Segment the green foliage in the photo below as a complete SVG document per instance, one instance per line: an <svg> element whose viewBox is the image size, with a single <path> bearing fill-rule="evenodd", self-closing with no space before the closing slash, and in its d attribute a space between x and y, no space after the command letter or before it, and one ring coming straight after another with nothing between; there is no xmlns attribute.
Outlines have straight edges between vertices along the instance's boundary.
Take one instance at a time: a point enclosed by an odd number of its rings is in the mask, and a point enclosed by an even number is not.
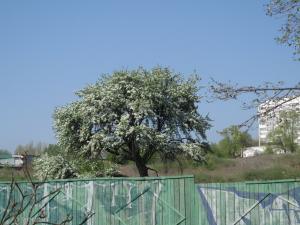
<svg viewBox="0 0 300 225"><path fill-rule="evenodd" d="M245 180L268 180L285 179L298 178L299 176L299 171L295 170L294 170L280 166L278 166L274 165L273 167L264 169L257 169L246 172L243 175L242 179Z"/></svg>
<svg viewBox="0 0 300 225"><path fill-rule="evenodd" d="M276 153L274 151L274 147L270 145L267 145L265 150L264 153L265 154L271 154Z"/></svg>
<svg viewBox="0 0 300 225"><path fill-rule="evenodd" d="M15 154L19 154L36 155L40 155L46 149L47 145L40 142L35 144L34 142L30 142L30 143L23 145L19 145L16 147Z"/></svg>
<svg viewBox="0 0 300 225"><path fill-rule="evenodd" d="M297 111L292 110L294 111L284 111L280 114L279 119L279 125L274 128L274 130L269 133L269 138L270 142L269 145L273 145L277 146L286 152L294 152L298 150L299 149L299 145L297 143L298 133L300 130L300 113Z"/></svg>
<svg viewBox="0 0 300 225"><path fill-rule="evenodd" d="M44 153L48 154L50 156L60 155L62 151L59 145L55 144L50 144L44 149Z"/></svg>
<svg viewBox="0 0 300 225"><path fill-rule="evenodd" d="M227 153L222 149L220 148L219 147L218 143L213 143L210 145L212 153L218 157L222 157L223 158L228 157Z"/></svg>
<svg viewBox="0 0 300 225"><path fill-rule="evenodd" d="M218 157L209 154L206 160L206 168L210 170L212 170L216 169L216 159L218 159Z"/></svg>
<svg viewBox="0 0 300 225"><path fill-rule="evenodd" d="M2 149L0 149L0 158L3 157L11 156L11 154L8 150Z"/></svg>
<svg viewBox="0 0 300 225"><path fill-rule="evenodd" d="M223 138L217 145L213 145L213 151L220 157L232 157L234 158L240 156L243 148L248 147L253 145L253 141L251 137L247 132L243 132L236 126L230 126L222 131L220 134L224 137Z"/></svg>
<svg viewBox="0 0 300 225"><path fill-rule="evenodd" d="M65 151L73 155L78 155L87 159L96 159L107 153L115 155L122 160L127 160L135 162L141 176L148 176L148 169L146 165L155 153L159 152L166 155L183 154L199 161L203 160L207 145L205 132L210 127L208 118L200 115L197 106L200 100L198 93L198 77L193 77L188 80L182 80L181 75L173 72L167 68L158 67L151 70L140 69L129 71L117 71L110 75L104 77L94 84L89 86L78 92L79 100L56 110L54 115L56 132L59 144Z"/></svg>
<svg viewBox="0 0 300 225"><path fill-rule="evenodd" d="M206 168L209 170L214 170L220 167L223 167L230 166L234 164L231 159L227 159L222 157L219 157L213 154L208 154L206 162L204 165L205 165L205 169Z"/></svg>
<svg viewBox="0 0 300 225"><path fill-rule="evenodd" d="M78 171L77 177L87 178L96 177L116 176L120 175L119 174L116 164L113 163L107 160L89 160L80 158L79 160L72 160L72 164L74 168L76 168L77 173Z"/></svg>

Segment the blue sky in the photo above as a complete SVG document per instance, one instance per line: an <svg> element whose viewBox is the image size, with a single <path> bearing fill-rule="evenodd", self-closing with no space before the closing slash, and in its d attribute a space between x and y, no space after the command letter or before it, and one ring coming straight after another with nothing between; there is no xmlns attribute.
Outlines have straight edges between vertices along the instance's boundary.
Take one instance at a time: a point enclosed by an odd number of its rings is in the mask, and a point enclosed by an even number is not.
<svg viewBox="0 0 300 225"><path fill-rule="evenodd" d="M265 1L252 0L206 1L159 0L145 1L80 1L74 0L54 1L22 1L2 0L0 4L0 126L0 147L14 151L17 144L25 144L31 141L49 143L54 143L55 139L52 127L52 115L55 107L66 104L75 99L74 92L97 80L101 74L124 68L132 69L141 66L148 68L158 65L167 66L188 76L195 70L203 77L203 85L207 84L210 77L223 81L229 80L243 84L258 84L265 81L285 81L288 85L299 81L300 62L292 60L292 49L277 44L274 40L280 27L281 20L265 16L264 8ZM231 124L243 122L253 111L242 111L238 102L216 102L210 104L204 103L198 108L204 114L209 113L214 127L208 134L209 140L215 141L219 138L216 132Z"/></svg>

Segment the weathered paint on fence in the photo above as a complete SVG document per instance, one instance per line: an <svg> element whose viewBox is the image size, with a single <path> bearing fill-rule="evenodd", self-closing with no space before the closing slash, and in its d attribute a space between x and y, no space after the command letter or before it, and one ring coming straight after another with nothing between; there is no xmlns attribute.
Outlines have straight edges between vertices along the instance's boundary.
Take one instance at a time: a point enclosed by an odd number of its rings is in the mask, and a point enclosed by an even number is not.
<svg viewBox="0 0 300 225"><path fill-rule="evenodd" d="M72 224L79 224L84 218L87 213L91 212L95 215L85 224L94 225L218 225L231 225L235 224L242 225L287 225L300 224L300 180L286 180L259 182L225 183L199 184L194 185L194 176L177 177L135 178L123 178L84 180L70 180L50 181L39 186L39 197L44 196L54 190L61 189L45 208L46 221L57 223L71 214L73 218ZM0 183L0 219L7 202L9 191L9 183ZM28 183L23 182L19 184L24 193L32 190ZM19 195L15 193L14 198L20 199ZM25 212L22 225L26 219ZM45 203L41 200L40 207Z"/></svg>
<svg viewBox="0 0 300 225"><path fill-rule="evenodd" d="M198 213L198 225L232 225L236 224L241 225L289 225L300 224L300 181L296 180L276 180L278 181L255 182L229 183L196 184L196 189L195 189L197 197L196 206Z"/></svg>
<svg viewBox="0 0 300 225"><path fill-rule="evenodd" d="M145 178L127 178L83 180L74 180L50 181L46 183L42 183L38 190L40 198L55 190L60 189L60 191L45 207L45 221L49 221L53 223L58 223L67 217L68 213L73 216L72 224L79 224L84 218L87 213L91 212L95 215L86 223L92 225L188 225L192 225L198 222L194 217L195 189L194 180L193 176L185 176L183 177L167 177ZM10 187L8 183L0 183L0 218L4 211L5 206L8 200L8 196ZM30 184L24 182L19 184L24 193L32 191ZM21 224L25 224L27 214L24 212ZM21 199L20 194L15 193L14 198ZM48 200L40 201L40 207Z"/></svg>

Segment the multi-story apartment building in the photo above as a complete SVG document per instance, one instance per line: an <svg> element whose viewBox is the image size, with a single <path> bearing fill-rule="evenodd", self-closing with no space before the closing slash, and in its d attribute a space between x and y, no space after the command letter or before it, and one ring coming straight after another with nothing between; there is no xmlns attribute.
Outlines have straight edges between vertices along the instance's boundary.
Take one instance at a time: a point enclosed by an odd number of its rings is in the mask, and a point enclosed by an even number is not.
<svg viewBox="0 0 300 225"><path fill-rule="evenodd" d="M289 111L293 110L298 111L300 112L300 96L297 97L292 99L286 98L278 100L271 100L261 104L258 108L259 122L258 120L259 126L259 145L263 144L268 142L268 135L280 122L280 114L284 111ZM300 126L298 126L298 137L296 141L299 145L300 143ZM299 123L300 125L300 120Z"/></svg>

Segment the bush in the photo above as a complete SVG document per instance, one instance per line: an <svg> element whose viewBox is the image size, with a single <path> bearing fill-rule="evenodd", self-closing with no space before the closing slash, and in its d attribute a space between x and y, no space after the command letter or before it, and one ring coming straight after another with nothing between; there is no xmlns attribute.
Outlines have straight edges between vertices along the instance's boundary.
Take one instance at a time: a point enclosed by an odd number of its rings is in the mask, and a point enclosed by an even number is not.
<svg viewBox="0 0 300 225"><path fill-rule="evenodd" d="M274 154L274 151L272 146L268 145L267 145L265 150L264 153L267 154Z"/></svg>
<svg viewBox="0 0 300 225"><path fill-rule="evenodd" d="M34 170L34 174L38 179L43 180L47 178L52 179L64 179L77 177L78 175L77 171L73 168L71 164L62 156L58 155L52 156L47 155L49 154L43 154L42 156L34 160L33 165Z"/></svg>
<svg viewBox="0 0 300 225"><path fill-rule="evenodd" d="M50 156L47 154L43 154L41 157L36 159L33 164L34 174L37 178L42 180L46 178L49 179L63 179L79 177L85 178L96 177L111 176L115 176L119 174L116 165L107 161L99 160L90 160L78 158L73 160L61 155L54 155Z"/></svg>

